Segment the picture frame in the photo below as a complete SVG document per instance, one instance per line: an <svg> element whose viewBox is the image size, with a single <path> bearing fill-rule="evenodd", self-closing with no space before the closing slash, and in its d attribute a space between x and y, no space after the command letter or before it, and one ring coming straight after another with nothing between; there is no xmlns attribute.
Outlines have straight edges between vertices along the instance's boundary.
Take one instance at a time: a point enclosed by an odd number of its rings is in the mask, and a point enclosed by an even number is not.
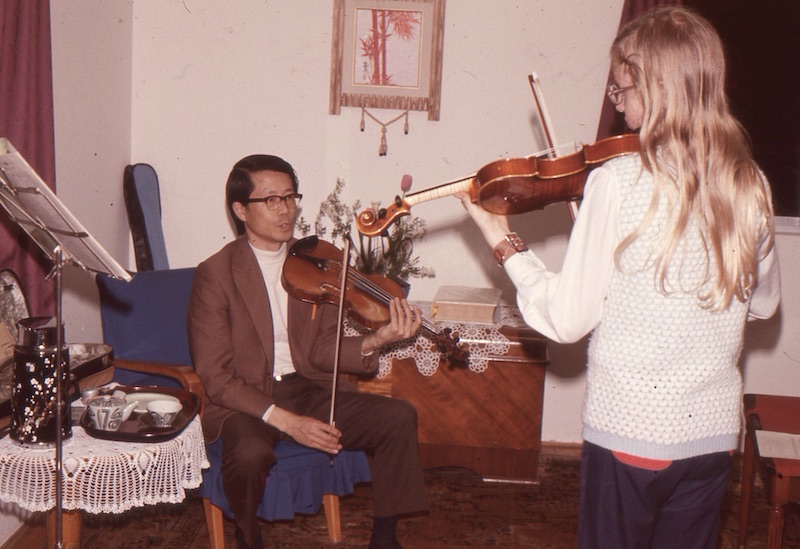
<svg viewBox="0 0 800 549"><path fill-rule="evenodd" d="M333 0L333 21L330 102L329 114L341 114L341 107L351 107L427 111L429 120L440 120L445 0Z"/></svg>

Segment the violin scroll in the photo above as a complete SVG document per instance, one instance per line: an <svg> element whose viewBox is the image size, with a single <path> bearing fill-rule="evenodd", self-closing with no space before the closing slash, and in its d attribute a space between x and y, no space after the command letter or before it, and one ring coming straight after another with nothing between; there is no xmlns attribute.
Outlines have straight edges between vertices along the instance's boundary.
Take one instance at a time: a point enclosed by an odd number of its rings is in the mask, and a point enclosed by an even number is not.
<svg viewBox="0 0 800 549"><path fill-rule="evenodd" d="M356 218L356 226L361 234L372 237L382 235L388 230L389 226L403 216L410 215L410 208L414 205L429 200L455 194L459 192L466 192L476 201L474 174L422 191L396 196L391 204L376 211L370 208L361 212Z"/></svg>
<svg viewBox="0 0 800 549"><path fill-rule="evenodd" d="M361 234L371 237L384 235L390 226L404 216L410 215L410 206L400 196L396 196L392 204L385 208L381 208L376 211L374 208L367 208L358 214L355 221L358 230Z"/></svg>

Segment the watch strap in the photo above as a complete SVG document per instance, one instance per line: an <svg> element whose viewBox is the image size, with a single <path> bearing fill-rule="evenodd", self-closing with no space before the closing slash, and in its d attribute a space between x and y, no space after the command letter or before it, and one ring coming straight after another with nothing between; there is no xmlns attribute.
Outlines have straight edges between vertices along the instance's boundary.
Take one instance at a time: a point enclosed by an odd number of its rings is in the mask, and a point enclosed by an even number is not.
<svg viewBox="0 0 800 549"><path fill-rule="evenodd" d="M509 233L493 249L495 259L500 266L503 266L507 259L516 253L528 250L528 247L516 233Z"/></svg>

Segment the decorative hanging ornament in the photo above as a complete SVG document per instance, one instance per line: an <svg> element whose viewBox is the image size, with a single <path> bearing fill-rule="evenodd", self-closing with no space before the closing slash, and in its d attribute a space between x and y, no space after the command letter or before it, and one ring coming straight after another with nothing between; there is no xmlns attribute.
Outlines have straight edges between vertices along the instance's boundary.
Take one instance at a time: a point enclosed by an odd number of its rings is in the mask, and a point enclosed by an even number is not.
<svg viewBox="0 0 800 549"><path fill-rule="evenodd" d="M379 156L387 156L388 148L386 138L386 130L388 126L402 118L405 118L404 129L404 134L409 134L408 114L408 110L395 117L387 122L383 122L377 118L365 108L361 108L362 113L360 125L360 129L363 133L365 129L365 115L367 116L381 126L381 138L379 148Z"/></svg>

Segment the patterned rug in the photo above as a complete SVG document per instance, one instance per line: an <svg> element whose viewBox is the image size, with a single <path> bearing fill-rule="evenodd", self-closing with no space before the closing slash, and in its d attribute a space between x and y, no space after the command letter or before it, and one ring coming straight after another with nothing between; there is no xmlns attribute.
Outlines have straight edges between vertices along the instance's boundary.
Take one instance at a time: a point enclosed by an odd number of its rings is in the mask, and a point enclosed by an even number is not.
<svg viewBox="0 0 800 549"><path fill-rule="evenodd" d="M577 517L579 462L573 459L543 458L540 463L539 481L535 484L484 483L479 476L460 468L440 468L425 471L430 510L429 514L400 520L398 536L406 549L447 547L574 548ZM194 494L181 504L153 506L118 515L87 516L83 524L82 547L88 549L164 547L173 549L209 547L201 500ZM266 547L319 548L366 547L371 529L371 489L368 484L358 486L355 494L341 499L343 543L331 544L328 540L324 514L297 517L294 521L261 524ZM739 505L738 469L735 469L723 507L723 530L719 547L723 549L736 549ZM766 548L766 522L767 512L763 487L756 484L747 548L754 549ZM784 533L784 548L800 547L800 518L797 508L788 508ZM226 547L235 547L232 522L225 521Z"/></svg>

